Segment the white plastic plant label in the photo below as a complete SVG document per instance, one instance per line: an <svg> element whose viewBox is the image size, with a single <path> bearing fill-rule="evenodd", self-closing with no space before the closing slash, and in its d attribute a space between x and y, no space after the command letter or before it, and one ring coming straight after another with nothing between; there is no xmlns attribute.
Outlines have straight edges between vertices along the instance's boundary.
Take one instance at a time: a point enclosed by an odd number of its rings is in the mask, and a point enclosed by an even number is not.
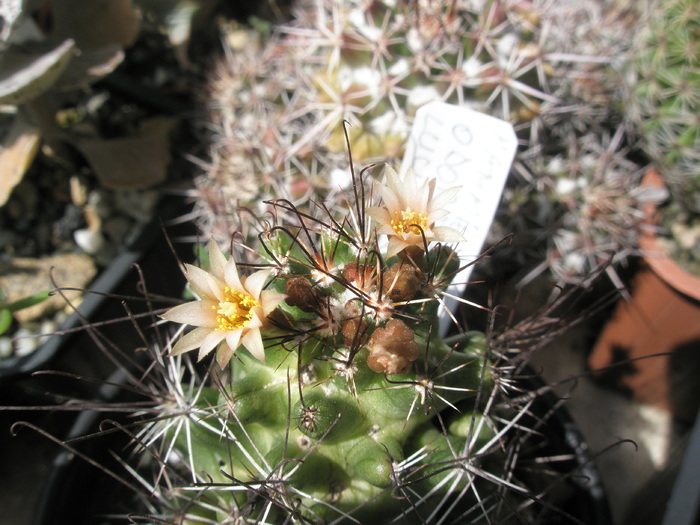
<svg viewBox="0 0 700 525"><path fill-rule="evenodd" d="M455 248L460 257L462 266L476 259L482 251L484 242L492 223L517 147L517 140L512 125L500 119L466 108L440 102L433 102L422 107L417 111L401 167L401 175L412 166L418 183L430 178L436 178L436 194L455 186L461 186L460 192L447 206L450 215L440 220L441 225L450 226L462 232L467 241L456 244ZM454 279L456 283L447 292L457 295L463 293L473 266L469 266Z"/></svg>

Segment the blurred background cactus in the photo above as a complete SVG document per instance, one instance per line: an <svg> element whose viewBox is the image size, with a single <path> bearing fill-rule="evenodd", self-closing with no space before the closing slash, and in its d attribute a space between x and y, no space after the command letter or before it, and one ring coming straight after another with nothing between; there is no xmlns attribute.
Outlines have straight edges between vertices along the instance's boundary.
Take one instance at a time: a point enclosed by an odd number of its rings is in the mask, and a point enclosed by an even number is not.
<svg viewBox="0 0 700 525"><path fill-rule="evenodd" d="M294 20L264 36L239 26L226 28L227 56L216 68L207 94L211 115L213 149L211 165L201 183L202 201L209 204L206 232L216 231L216 221L226 219L221 200L248 205L276 190L298 202L311 193L333 191L349 177L328 178L327 173L343 171L346 152L341 121L349 121L350 147L356 163L400 160L415 110L433 99L473 107L514 123L523 141L523 148L538 147L544 122L565 121L584 106L563 104L549 85L564 83L576 58L585 63L588 57L568 54L548 55L547 43L558 16L567 17L569 11L551 4L491 1L475 3L421 2L413 7L401 2L362 2L298 1ZM606 60L598 55L592 65Z"/></svg>
<svg viewBox="0 0 700 525"><path fill-rule="evenodd" d="M205 96L210 112L209 126L213 147L206 173L198 182L203 233L224 239L238 206L250 206L261 212L260 203L273 194L284 195L298 205L311 196L336 191L348 182L342 120L349 121L350 149L358 164L400 160L415 110L433 99L471 107L514 123L520 145L491 242L498 241L497 235L515 233L515 243L502 251L505 260L528 266L549 260L531 272L552 270L556 281L579 282L603 261L614 261L610 276L619 284L613 268L637 250L633 233L619 235L621 227L631 233L641 217L642 200L627 195L625 205L611 216L596 211L595 236L580 211L599 204L613 210L613 202L601 203L602 195L611 196L637 184L642 169L631 160L629 136L614 131L629 126L629 117L619 105L625 89L625 70L640 17L640 7L624 0L612 3L540 1L420 2L414 6L401 2L297 1L294 20L263 34L236 24L224 27L227 57L217 65ZM571 195L569 189L582 188L587 177L596 188ZM606 219L615 233L606 235ZM598 199L590 206L580 200ZM554 231L561 237L552 242Z"/></svg>
<svg viewBox="0 0 700 525"><path fill-rule="evenodd" d="M700 4L691 0L673 0L651 3L646 14L643 27L638 36L629 71L629 89L625 109L629 114L640 140L640 148L659 170L669 189L671 199L664 208L663 232L670 240L664 243L671 256L695 274L700 276L700 262L696 259L700 250L700 101Z"/></svg>

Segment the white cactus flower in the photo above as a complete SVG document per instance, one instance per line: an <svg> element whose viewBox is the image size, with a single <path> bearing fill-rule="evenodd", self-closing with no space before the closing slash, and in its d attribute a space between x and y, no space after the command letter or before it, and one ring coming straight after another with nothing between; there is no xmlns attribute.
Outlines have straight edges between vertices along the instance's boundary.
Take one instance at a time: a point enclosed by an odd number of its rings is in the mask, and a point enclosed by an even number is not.
<svg viewBox="0 0 700 525"><path fill-rule="evenodd" d="M186 277L199 299L175 307L162 314L163 319L173 322L195 326L193 330L181 337L171 349L170 355L177 355L199 348L199 361L217 347L216 360L223 370L240 345L244 346L252 355L261 361L265 360L264 347L260 331L267 317L286 296L277 292L262 289L271 272L262 269L246 277L239 276L234 258L227 259L215 241L209 242L210 272L186 263Z"/></svg>
<svg viewBox="0 0 700 525"><path fill-rule="evenodd" d="M438 195L434 195L436 179L430 179L418 185L413 170L409 168L402 180L393 168L386 166L386 184L378 183L377 188L384 205L380 207L368 207L365 212L381 226L376 233L388 235L388 243L386 257L388 258L411 246L423 247L425 239L428 243L436 241L447 242L461 242L465 240L462 234L454 228L435 226L435 222L449 214L444 207L457 193L461 187L454 187L446 190Z"/></svg>

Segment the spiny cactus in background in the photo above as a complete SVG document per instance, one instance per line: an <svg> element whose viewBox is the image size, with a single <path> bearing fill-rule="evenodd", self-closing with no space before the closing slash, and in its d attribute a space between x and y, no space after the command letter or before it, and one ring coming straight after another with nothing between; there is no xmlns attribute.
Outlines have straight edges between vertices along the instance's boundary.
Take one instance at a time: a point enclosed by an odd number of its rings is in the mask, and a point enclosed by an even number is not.
<svg viewBox="0 0 700 525"><path fill-rule="evenodd" d="M159 416L137 436L140 442L164 463L159 475L168 488L166 495L144 483L189 523L220 523L226 518L242 523L386 523L404 519L436 524L446 519L493 523L516 518L527 523L537 514L528 495L530 488L514 467L524 442L515 439L516 450L508 447L510 433L530 432L519 423L533 400L503 404L500 396L509 384L501 381L495 363L498 354L487 351L483 333L460 331L449 345L438 332L438 308L445 288L459 268L459 260L445 242L459 240L458 232L435 224L451 191L434 196L434 181L418 185L410 172L402 179L387 167L387 184L377 186L383 200L376 203L371 191L356 177L348 210L338 213L319 203L313 216L283 199L266 203L297 219L292 223L274 222L259 233L259 245L234 250L245 263L226 257L214 240L209 245L210 271L187 265L187 278L199 299L173 308L162 315L168 320L197 327L175 340L164 368L173 370L166 404L161 404ZM214 351L217 363L201 383L181 379L187 352L196 350L201 360ZM546 487L535 499L548 499Z"/></svg>
<svg viewBox="0 0 700 525"><path fill-rule="evenodd" d="M200 182L203 230L223 240L228 229L227 218L235 212L235 205L254 206L274 194L286 196L299 205L307 197L332 191L347 181L344 167L346 150L341 123L343 119L350 121L350 147L357 162L400 160L415 110L433 99L470 106L514 123L524 146L542 154L543 130L575 120L581 128L608 119L608 102L615 97L596 84L596 69L612 60L619 47L605 35L626 33L609 29L621 20L610 16L602 25L600 7L583 7L578 3L485 0L481 2L343 2L332 0L310 0L297 4L297 18L288 25L274 29L268 39L240 28L227 31L227 58L219 63L209 85L208 101L213 144L211 164ZM572 35L559 27L575 14L585 34L585 56L569 44ZM597 39L591 38L603 26L608 31ZM519 166L518 172L527 176L531 172Z"/></svg>
<svg viewBox="0 0 700 525"><path fill-rule="evenodd" d="M660 2L651 2L646 14L645 25L640 33L630 70L628 104L643 153L649 156L667 183L671 198L666 209L664 222L669 231L669 239L663 243L671 256L692 272L700 274L700 265L697 254L700 248L700 58L700 4L692 0L671 0Z"/></svg>
<svg viewBox="0 0 700 525"><path fill-rule="evenodd" d="M700 214L700 124L698 118L700 111L700 11L700 5L692 0L672 0L653 3L647 14L646 26L641 32L632 66L628 109L638 127L645 151L659 167L677 198L685 201L690 209Z"/></svg>
<svg viewBox="0 0 700 525"><path fill-rule="evenodd" d="M558 155L541 157L537 164L531 164L531 168L537 171L542 187L536 203L537 211L531 215L510 211L515 220L528 221L512 228L531 234L523 241L536 245L547 242L547 255L519 284L524 285L545 270L551 271L557 282L582 285L599 269L607 265L606 273L620 290L623 286L615 268L633 255L639 255L638 240L639 227L645 218L643 209L646 203L660 201L664 194L639 185L645 170L628 156L630 147L625 144L625 128L621 125L613 135L590 133L580 137L571 132L567 149ZM542 239L532 239L533 235L541 235ZM508 207L504 206L503 214L508 213ZM516 205L522 197L513 199Z"/></svg>

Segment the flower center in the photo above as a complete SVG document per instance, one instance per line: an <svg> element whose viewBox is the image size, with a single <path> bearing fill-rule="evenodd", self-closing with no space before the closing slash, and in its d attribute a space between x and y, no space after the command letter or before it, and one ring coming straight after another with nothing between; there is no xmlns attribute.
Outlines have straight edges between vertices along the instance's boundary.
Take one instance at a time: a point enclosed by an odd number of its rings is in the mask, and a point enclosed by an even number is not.
<svg viewBox="0 0 700 525"><path fill-rule="evenodd" d="M258 301L248 294L244 292L235 291L226 286L224 293L224 300L211 307L217 311L217 321L219 330L231 331L243 328L249 323L252 318L251 309L259 305Z"/></svg>
<svg viewBox="0 0 700 525"><path fill-rule="evenodd" d="M412 211L410 207L405 210L393 212L390 225L397 234L403 234L412 233L419 235L427 229L427 216L424 214Z"/></svg>

